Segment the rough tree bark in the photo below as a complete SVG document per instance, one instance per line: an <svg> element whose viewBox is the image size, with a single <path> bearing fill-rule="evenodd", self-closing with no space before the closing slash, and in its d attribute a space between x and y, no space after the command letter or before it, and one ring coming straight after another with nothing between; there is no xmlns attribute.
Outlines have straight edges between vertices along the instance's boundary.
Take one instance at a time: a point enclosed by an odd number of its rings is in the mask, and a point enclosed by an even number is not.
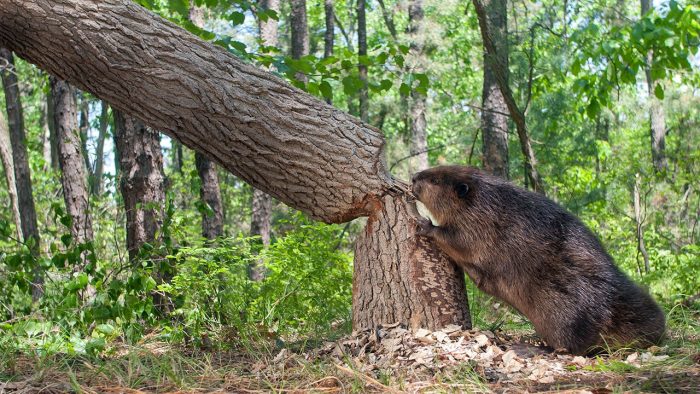
<svg viewBox="0 0 700 394"><path fill-rule="evenodd" d="M369 101L368 84L367 80L368 76L368 70L366 64L359 63L358 65L359 79L361 80L362 84L359 91L359 105L360 119L364 122L369 122ZM367 56L367 39L366 16L366 0L357 0L357 9L356 7L358 28L357 32L358 46L358 56Z"/></svg>
<svg viewBox="0 0 700 394"><path fill-rule="evenodd" d="M211 212L202 212L202 235L208 239L215 239L223 234L223 222L224 218L218 174L216 165L204 155L195 151L195 164L200 180L200 199L207 204ZM202 29L205 23L204 16L204 9L193 5L190 9L189 17L191 22Z"/></svg>
<svg viewBox="0 0 700 394"><path fill-rule="evenodd" d="M405 185L390 176L384 158L384 139L378 130L306 93L291 86L274 75L246 64L225 51L199 39L127 0L4 0L0 12L0 45L7 45L30 61L110 102L113 107L125 111L203 153L240 178L289 205L325 222L343 222L362 216L371 217L364 236L357 244L354 286L356 303L353 311L356 328L360 329L394 321L434 328L450 323L470 326L465 289L459 284L464 275L430 244L415 238L414 211L397 215L397 207L405 206L408 198ZM381 303L385 309L381 314L368 308ZM389 260L394 266L413 270L388 271ZM421 308L403 308L399 306L420 302ZM421 300L441 300L439 308ZM136 95L124 94L131 89L138 90Z"/></svg>
<svg viewBox="0 0 700 394"><path fill-rule="evenodd" d="M525 163L525 167L530 185L536 191L543 194L545 193L544 184L537 171L537 163L534 152L532 148L527 125L524 113L520 110L515 100L508 84L508 68L499 62L496 56L497 52L493 36L490 30L486 10L482 1L478 0L472 0L476 10L485 51L485 56L490 58L489 64L493 65L492 70L500 91L501 91L511 117L515 123Z"/></svg>
<svg viewBox="0 0 700 394"><path fill-rule="evenodd" d="M664 172L668 167L668 161L666 156L665 145L666 130L665 119L665 114L662 101L657 98L654 92L655 86L660 82L655 80L651 73L651 69L654 62L654 55L653 51L648 51L646 59L645 73L647 84L649 99L649 109L650 129L652 157L654 168L656 172ZM651 10L652 0L640 0L641 4L641 15L644 16Z"/></svg>
<svg viewBox="0 0 700 394"><path fill-rule="evenodd" d="M93 181L91 185L91 193L96 196L102 195L103 187L104 159L104 145L109 125L109 104L103 101L101 103L101 112L99 120L99 131L96 148L95 167L93 177Z"/></svg>
<svg viewBox="0 0 700 394"><path fill-rule="evenodd" d="M425 169L429 167L427 146L426 100L426 96L422 93L413 90L411 93L410 114L411 128L411 154L415 156L411 159L411 172L417 172ZM411 57L414 62L414 72L424 72L423 65L425 61L423 52L424 46L421 29L423 24L424 14L422 6L422 0L411 0L409 4L408 12L409 16L409 24L407 30L410 41L410 53Z"/></svg>
<svg viewBox="0 0 700 394"><path fill-rule="evenodd" d="M59 162L64 199L67 213L72 219L70 231L73 238L77 243L83 243L93 239L92 223L89 214L89 205L86 169L84 163L84 157L81 147L81 141L80 130L77 123L77 112L76 91L66 82L50 76L50 82L55 111L54 120L56 127L58 144Z"/></svg>
<svg viewBox="0 0 700 394"><path fill-rule="evenodd" d="M13 160L12 155L12 150L8 126L4 116L0 110L0 159L4 167L8 193L10 200L10 206L13 218L16 228L17 239L22 241L22 227L18 201L17 189L16 185Z"/></svg>
<svg viewBox="0 0 700 394"><path fill-rule="evenodd" d="M127 248L131 260L135 259L141 246L145 243L151 243L157 240L156 236L162 224L164 215L163 206L165 200L163 166L163 159L160 147L159 133L146 126L142 121L124 114L120 111L113 110L115 128L114 132L121 172L120 183L120 188L124 201L127 220Z"/></svg>
<svg viewBox="0 0 700 394"><path fill-rule="evenodd" d="M24 125L24 118L16 70L14 64L14 57L12 52L0 45L0 72L5 96L8 126L10 133L10 137L18 198L19 208L21 214L22 240L32 245L31 251L34 256L38 256L40 249L40 239L37 222L37 217L34 203L30 169L26 144ZM43 293L43 276L39 267L33 267L34 276L32 283L32 297L35 301L39 299Z"/></svg>
<svg viewBox="0 0 700 394"><path fill-rule="evenodd" d="M507 0L484 0L484 6L488 28L492 35L495 48L495 56L490 56L484 50L483 61L484 66L483 75L481 123L482 135L482 150L483 154L482 161L484 170L494 175L507 179L509 178L508 135L508 109L493 70L500 65L508 70L507 4Z"/></svg>

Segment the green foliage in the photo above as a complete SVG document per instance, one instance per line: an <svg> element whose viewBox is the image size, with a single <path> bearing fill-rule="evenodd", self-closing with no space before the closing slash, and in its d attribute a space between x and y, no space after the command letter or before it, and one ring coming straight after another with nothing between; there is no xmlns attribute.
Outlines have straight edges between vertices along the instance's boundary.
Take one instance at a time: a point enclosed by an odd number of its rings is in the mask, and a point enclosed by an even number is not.
<svg viewBox="0 0 700 394"><path fill-rule="evenodd" d="M693 72L689 58L697 53L700 42L700 8L696 5L683 6L675 1L670 1L664 16L652 11L636 22L622 27L616 26L606 32L602 31L603 27L597 23L591 23L573 34L571 39L577 44L577 56L570 66L571 73L578 77L573 84L574 90L586 103L585 110L587 115L592 118L599 114L602 107L608 107L614 104L611 93L622 86L636 83L638 73L647 67L653 80L658 81L653 88L654 93L659 100L664 98L664 88L661 82L673 72ZM647 55L653 53L653 64L648 64Z"/></svg>

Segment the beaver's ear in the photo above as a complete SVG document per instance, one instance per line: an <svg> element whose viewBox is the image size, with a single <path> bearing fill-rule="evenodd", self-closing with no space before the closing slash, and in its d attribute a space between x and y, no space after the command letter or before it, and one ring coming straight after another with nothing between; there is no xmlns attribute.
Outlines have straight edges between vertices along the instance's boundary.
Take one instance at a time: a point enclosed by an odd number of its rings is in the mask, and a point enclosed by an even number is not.
<svg viewBox="0 0 700 394"><path fill-rule="evenodd" d="M456 191L460 199L461 198L466 198L469 188L468 184L464 183L459 183L456 188Z"/></svg>

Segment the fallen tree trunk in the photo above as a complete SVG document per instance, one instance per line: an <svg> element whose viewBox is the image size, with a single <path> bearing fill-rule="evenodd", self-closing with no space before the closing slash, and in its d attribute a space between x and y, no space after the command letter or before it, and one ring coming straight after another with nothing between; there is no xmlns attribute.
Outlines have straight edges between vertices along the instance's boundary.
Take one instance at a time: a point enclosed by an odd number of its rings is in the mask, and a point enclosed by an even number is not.
<svg viewBox="0 0 700 394"><path fill-rule="evenodd" d="M353 314L357 329L397 321L416 326L435 328L448 324L470 325L462 273L430 244L415 239L414 212L394 208L407 206L402 184L391 177L384 161L384 138L378 130L263 71L198 38L127 0L0 0L0 42L31 62L108 102L113 106L168 134L193 149L202 153L242 179L289 205L325 222L339 223L363 216L370 216L368 227L357 245L354 286L355 300L385 299L382 313L371 312L372 302L356 303ZM421 304L425 307L397 308L405 304ZM426 304L436 299L442 300L440 307ZM388 272L390 264L401 269Z"/></svg>

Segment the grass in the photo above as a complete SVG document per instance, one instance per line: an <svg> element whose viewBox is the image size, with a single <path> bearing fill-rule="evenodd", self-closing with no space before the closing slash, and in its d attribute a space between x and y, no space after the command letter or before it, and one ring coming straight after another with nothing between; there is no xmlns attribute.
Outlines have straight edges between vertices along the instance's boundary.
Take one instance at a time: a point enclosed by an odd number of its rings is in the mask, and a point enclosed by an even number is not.
<svg viewBox="0 0 700 394"><path fill-rule="evenodd" d="M305 338L282 344L269 340L256 340L226 351L201 350L160 342L155 335L137 346L117 344L100 357L42 353L35 350L18 351L6 348L0 353L0 391L85 392L186 392L273 392L278 393L299 392L340 393L391 392L471 392L475 393L512 390L545 391L568 389L603 389L607 392L645 391L650 392L696 392L700 382L700 312L676 306L669 314L669 337L663 348L652 348L644 351L668 355L665 359L635 367L625 360L635 349L621 349L605 356L599 356L593 364L584 368L569 367L570 373L550 384L542 384L529 381L494 382L487 371L469 362L460 363L441 369L392 368L368 371L348 358L342 363L327 357L313 357L307 352L330 338ZM527 330L520 321L505 321L500 318L495 319L506 332ZM484 328L494 328L492 319Z"/></svg>

